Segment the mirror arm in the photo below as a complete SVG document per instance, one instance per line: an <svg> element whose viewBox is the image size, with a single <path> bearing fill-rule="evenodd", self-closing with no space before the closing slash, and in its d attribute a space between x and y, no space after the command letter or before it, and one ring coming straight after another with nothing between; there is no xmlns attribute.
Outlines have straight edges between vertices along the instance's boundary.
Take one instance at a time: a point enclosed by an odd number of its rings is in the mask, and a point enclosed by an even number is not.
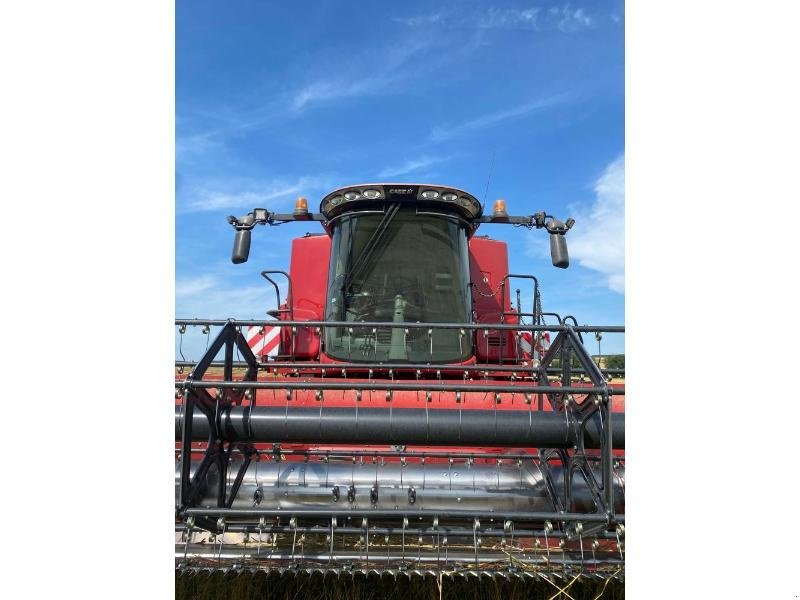
<svg viewBox="0 0 800 600"><path fill-rule="evenodd" d="M293 221L327 221L322 214L311 213L293 214L278 214L263 208L256 208L240 218L231 215L227 217L227 221L235 230L234 246L231 259L234 264L240 264L248 261L251 241L252 231L256 225L267 225L274 226Z"/></svg>

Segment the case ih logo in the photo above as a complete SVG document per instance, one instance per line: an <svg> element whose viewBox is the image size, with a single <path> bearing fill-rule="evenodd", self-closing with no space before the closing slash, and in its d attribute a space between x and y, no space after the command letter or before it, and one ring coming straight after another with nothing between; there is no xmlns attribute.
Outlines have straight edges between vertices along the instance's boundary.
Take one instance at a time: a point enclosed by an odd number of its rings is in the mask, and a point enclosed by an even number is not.
<svg viewBox="0 0 800 600"><path fill-rule="evenodd" d="M391 188L390 190L389 188L389 193L395 195L404 195L411 194L414 192L413 188Z"/></svg>

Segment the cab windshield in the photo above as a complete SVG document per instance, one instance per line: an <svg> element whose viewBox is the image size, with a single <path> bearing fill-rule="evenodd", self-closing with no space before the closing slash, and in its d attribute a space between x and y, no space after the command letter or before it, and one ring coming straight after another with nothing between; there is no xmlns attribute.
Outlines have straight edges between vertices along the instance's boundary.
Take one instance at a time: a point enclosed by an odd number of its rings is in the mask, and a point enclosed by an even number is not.
<svg viewBox="0 0 800 600"><path fill-rule="evenodd" d="M395 204L378 213L360 213L346 214L335 221L333 230L326 320L354 322L380 322L463 323L471 320L467 234L464 222L449 213L418 212L416 208ZM371 328L354 326L350 327L326 328L325 351L331 357L345 361L372 362L461 362L472 354L471 336L456 329L434 329L430 335L427 328Z"/></svg>

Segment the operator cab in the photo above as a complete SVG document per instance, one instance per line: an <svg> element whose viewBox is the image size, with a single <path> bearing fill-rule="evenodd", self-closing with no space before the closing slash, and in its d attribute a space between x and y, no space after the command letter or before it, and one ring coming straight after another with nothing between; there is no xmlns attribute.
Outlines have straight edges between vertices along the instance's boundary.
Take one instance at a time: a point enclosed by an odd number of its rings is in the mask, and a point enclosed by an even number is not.
<svg viewBox="0 0 800 600"><path fill-rule="evenodd" d="M320 210L328 219L326 227L332 237L325 320L345 322L392 322L463 323L472 321L468 240L477 226L473 220L481 215L481 205L473 196L457 189L429 185L383 184L350 187L334 191L323 199ZM472 342L457 329L438 329L434 336L424 329L354 327L326 327L325 350L334 359L403 362L463 362L473 355Z"/></svg>

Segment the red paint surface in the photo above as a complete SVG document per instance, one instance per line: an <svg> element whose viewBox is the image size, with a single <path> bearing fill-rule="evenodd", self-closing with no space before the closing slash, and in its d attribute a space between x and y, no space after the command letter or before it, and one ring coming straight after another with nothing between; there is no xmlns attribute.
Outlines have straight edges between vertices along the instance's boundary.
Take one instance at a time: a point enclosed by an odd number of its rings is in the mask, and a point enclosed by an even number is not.
<svg viewBox="0 0 800 600"><path fill-rule="evenodd" d="M470 275L472 283L472 299L476 322L491 324L503 323L512 324L518 323L518 318L514 315L502 315L511 311L509 284L503 285L503 279L509 273L507 246L505 242L475 236L469 240L470 260ZM518 356L516 337L514 331L499 331L488 328L484 330L477 330L475 334L475 346L478 363L497 363L502 359L507 364Z"/></svg>
<svg viewBox="0 0 800 600"><path fill-rule="evenodd" d="M331 241L329 235L321 234L294 239L292 245L289 272L292 286L290 298L292 313L285 312L281 315L283 320L289 320L290 316L297 321L311 321L324 320ZM291 355L300 360L316 359L320 349L320 337L313 328L298 327L294 334L286 327L282 333L282 337L280 354Z"/></svg>

